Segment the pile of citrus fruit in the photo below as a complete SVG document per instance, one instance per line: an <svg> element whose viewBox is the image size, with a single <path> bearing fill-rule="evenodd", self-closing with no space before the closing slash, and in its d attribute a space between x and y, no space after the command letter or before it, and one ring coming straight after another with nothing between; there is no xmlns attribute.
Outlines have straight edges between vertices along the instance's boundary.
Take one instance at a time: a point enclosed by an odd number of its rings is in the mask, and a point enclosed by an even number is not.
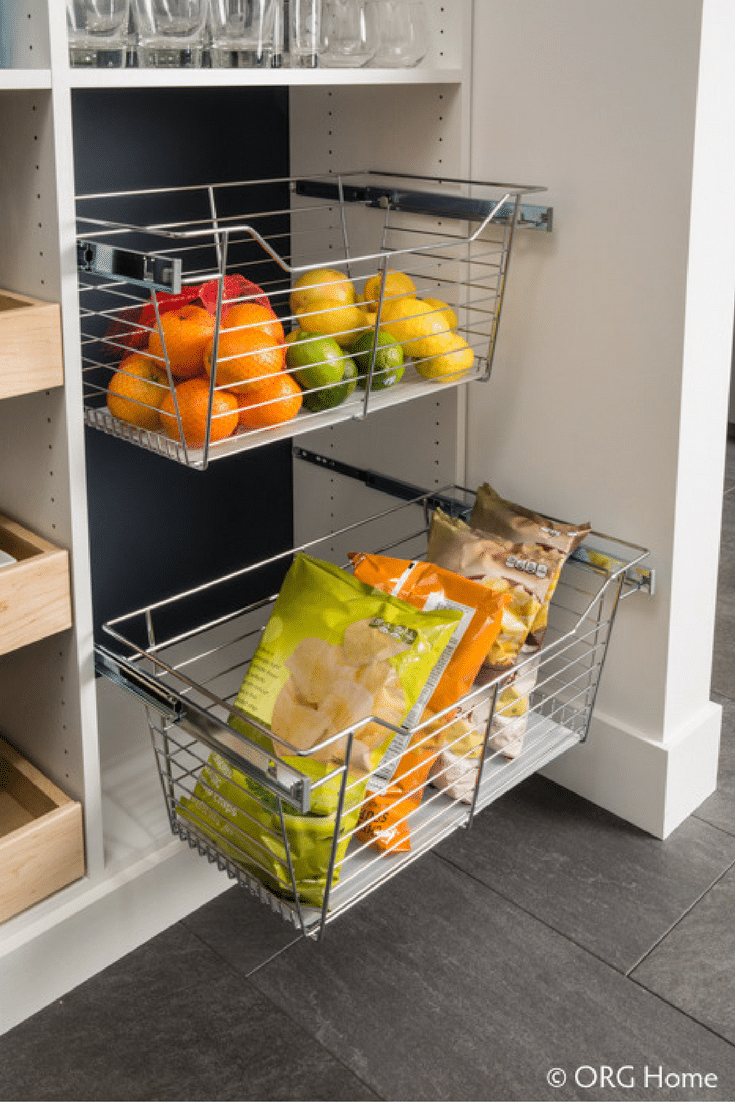
<svg viewBox="0 0 735 1102"><path fill-rule="evenodd" d="M311 270L297 280L290 298L290 306L301 332L331 337L358 366L358 384L374 389L386 389L401 380L406 357L412 358L417 371L426 378L437 381L457 379L468 372L474 363L474 352L457 331L458 321L455 311L446 302L430 297L420 298L412 278L401 271L387 271L370 277L359 295L350 278L336 269Z"/></svg>
<svg viewBox="0 0 735 1102"><path fill-rule="evenodd" d="M265 428L292 420L303 406L302 388L285 369L285 344L283 326L261 289L240 277L227 276L224 284L221 325L215 350L216 313L218 289L213 280L180 296L157 295L158 316L147 306L134 342L138 347L120 363L108 386L107 407L113 416L141 428L161 432L194 448L204 447L208 428L210 442L221 441L241 429ZM169 370L174 386L169 386Z"/></svg>
<svg viewBox="0 0 735 1102"><path fill-rule="evenodd" d="M458 332L455 310L441 300L419 297L411 277L395 270L368 278L360 295L348 275L326 267L305 272L292 286L289 302L294 328L288 335L263 290L239 275L188 288L180 295L158 294L156 300L142 309L135 331L124 342L131 350L117 367L108 387L107 406L112 416L145 430L160 432L193 448L203 447L209 430L209 442L221 441L235 433L288 423L302 410L318 412L341 406L358 387L384 391L400 382L409 356L420 375L435 381L453 380L468 372L475 355ZM215 346L216 312L220 293L222 297L221 323Z"/></svg>

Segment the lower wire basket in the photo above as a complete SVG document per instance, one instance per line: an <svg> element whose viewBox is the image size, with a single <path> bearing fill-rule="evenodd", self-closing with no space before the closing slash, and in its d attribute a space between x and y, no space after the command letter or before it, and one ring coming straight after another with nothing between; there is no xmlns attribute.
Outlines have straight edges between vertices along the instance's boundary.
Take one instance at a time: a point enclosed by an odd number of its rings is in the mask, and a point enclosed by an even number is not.
<svg viewBox="0 0 735 1102"><path fill-rule="evenodd" d="M648 555L644 549L594 532L565 564L549 610L549 623L541 649L522 653L510 671L484 677L454 706L426 717L408 732L385 725L388 749L379 766L396 765L401 788L388 825L383 831L368 785L374 774L356 774L350 761L355 728L343 730L345 755L315 781L307 752L302 752L303 770L275 754L266 729L244 718L234 703L276 597L240 605L233 596L240 584L246 594L255 566L120 618L105 626L117 648L98 647L98 669L144 700L172 831L309 937L322 935L327 924L458 828L467 827L484 807L586 737L615 616L622 598L650 585L651 574L637 565ZM381 551L416 560L425 552L431 509L438 499L452 503L459 516L473 495L454 487L400 505L324 540L339 566L341 547L365 547L389 526L392 542ZM187 608L216 607L224 594L230 610L182 630ZM282 554L284 570L298 548Z"/></svg>

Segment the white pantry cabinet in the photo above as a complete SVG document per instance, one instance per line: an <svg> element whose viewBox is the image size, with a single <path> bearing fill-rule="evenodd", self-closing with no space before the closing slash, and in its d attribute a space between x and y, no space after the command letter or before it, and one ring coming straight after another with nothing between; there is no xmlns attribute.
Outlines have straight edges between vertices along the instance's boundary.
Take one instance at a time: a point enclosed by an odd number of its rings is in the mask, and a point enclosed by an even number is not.
<svg viewBox="0 0 735 1102"><path fill-rule="evenodd" d="M223 72L73 71L67 65L63 6L46 0L0 0L4 68L0 72L0 287L62 305L65 386L0 402L0 510L71 553L74 628L0 658L0 734L85 810L86 876L0 927L0 978L14 1005L3 1005L1 1029L9 1028L226 887L227 880L170 836L141 705L94 675L91 521L98 509L101 479L85 452L75 241L75 193L95 151L80 152L79 134L95 134L95 116L116 127L134 158L135 128L147 116L160 128L177 104L247 109L270 89L287 93L289 170L302 174L369 167L435 176L519 180L546 185L557 223L555 233L518 235L492 378L369 419L319 431L309 447L428 487L490 481L508 497L651 547L658 588L651 599L627 603L620 615L589 741L565 754L550 770L554 778L663 838L714 789L720 711L708 700L734 293L735 215L713 200L735 187L735 149L727 148L735 119L735 81L726 59L735 38L735 16L726 0L607 4L599 0L430 0L433 51L417 69L406 71ZM334 480L329 492L309 493L323 474L297 464L293 473L293 533L336 528L362 495ZM175 184L162 129L160 163L148 164L150 186Z"/></svg>

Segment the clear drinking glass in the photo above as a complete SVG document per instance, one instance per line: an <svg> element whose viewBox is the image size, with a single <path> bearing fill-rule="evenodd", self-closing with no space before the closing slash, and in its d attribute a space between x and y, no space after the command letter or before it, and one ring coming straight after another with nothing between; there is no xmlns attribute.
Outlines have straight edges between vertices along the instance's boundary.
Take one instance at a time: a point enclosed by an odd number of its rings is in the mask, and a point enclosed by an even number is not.
<svg viewBox="0 0 735 1102"><path fill-rule="evenodd" d="M141 66L174 67L201 67L205 42L208 7L208 0L133 0L133 8L138 36L138 61Z"/></svg>
<svg viewBox="0 0 735 1102"><path fill-rule="evenodd" d="M288 57L290 66L298 68L318 68L321 45L321 0L288 0Z"/></svg>
<svg viewBox="0 0 735 1102"><path fill-rule="evenodd" d="M74 67L124 67L131 40L129 32L130 0L67 0L67 23L70 65Z"/></svg>
<svg viewBox="0 0 735 1102"><path fill-rule="evenodd" d="M322 0L320 64L329 67L359 67L367 64L377 50L378 38L375 9L372 0Z"/></svg>
<svg viewBox="0 0 735 1102"><path fill-rule="evenodd" d="M210 0L210 54L212 67L269 67L273 62L279 0Z"/></svg>
<svg viewBox="0 0 735 1102"><path fill-rule="evenodd" d="M379 41L376 53L370 62L371 67L382 67L391 68L416 66L428 53L429 38L427 14L422 0L373 0L377 21Z"/></svg>

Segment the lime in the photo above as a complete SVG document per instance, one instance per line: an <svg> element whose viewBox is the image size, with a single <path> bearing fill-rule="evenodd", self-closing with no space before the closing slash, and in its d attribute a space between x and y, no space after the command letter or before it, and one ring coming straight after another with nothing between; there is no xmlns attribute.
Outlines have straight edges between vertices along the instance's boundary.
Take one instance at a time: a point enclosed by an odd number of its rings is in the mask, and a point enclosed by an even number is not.
<svg viewBox="0 0 735 1102"><path fill-rule="evenodd" d="M343 358L343 372L342 379L338 384L324 387L320 389L313 389L305 393L303 403L308 410L316 412L334 408L342 403L356 389L358 372L354 360L348 357Z"/></svg>
<svg viewBox="0 0 735 1102"><path fill-rule="evenodd" d="M299 329L295 338L287 345L286 360L287 369L304 391L340 382L343 376L343 368L344 352L333 338L325 334L309 333Z"/></svg>
<svg viewBox="0 0 735 1102"><path fill-rule="evenodd" d="M377 334L377 343L371 389L385 389L394 385L400 380L404 372L404 354L401 344L389 334L379 330ZM375 333L371 330L358 339L349 351L355 360L359 374L358 385L364 388L367 384Z"/></svg>

